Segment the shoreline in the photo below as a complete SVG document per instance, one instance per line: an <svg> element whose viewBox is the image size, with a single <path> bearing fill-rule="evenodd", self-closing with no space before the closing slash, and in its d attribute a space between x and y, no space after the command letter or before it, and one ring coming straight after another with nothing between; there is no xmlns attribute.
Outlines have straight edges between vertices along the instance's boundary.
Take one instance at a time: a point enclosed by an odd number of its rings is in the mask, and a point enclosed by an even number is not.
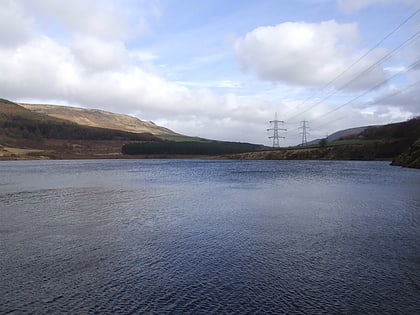
<svg viewBox="0 0 420 315"><path fill-rule="evenodd" d="M114 151L103 152L95 154L92 149L90 152L59 152L52 150L30 149L26 149L6 147L0 147L0 161L26 161L49 160L124 160L147 159L191 159L214 160L299 160L346 161L385 161L391 163L389 165L419 169L416 164L406 164L399 162L399 156L388 156L384 157L374 155L372 151L366 150L356 144L343 147L305 148L294 149L288 148L283 148L272 150L266 150L242 153L218 155L169 154L134 154L132 155Z"/></svg>

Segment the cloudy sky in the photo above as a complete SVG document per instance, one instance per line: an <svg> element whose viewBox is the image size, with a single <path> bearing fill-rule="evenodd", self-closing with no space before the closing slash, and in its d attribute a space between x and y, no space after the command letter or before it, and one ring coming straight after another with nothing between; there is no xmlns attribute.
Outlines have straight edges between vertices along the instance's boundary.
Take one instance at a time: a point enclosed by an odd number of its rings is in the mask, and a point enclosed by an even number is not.
<svg viewBox="0 0 420 315"><path fill-rule="evenodd" d="M270 144L267 129L276 112L288 131L282 133L286 138L279 141L281 146L300 144L299 124L305 119L311 129L308 140L322 137L344 128L401 121L420 114L420 16L418 0L307 0L291 1L269 0L76 0L0 0L0 96L14 101L71 105L100 109L133 115L144 120L150 120L183 134L215 139Z"/></svg>

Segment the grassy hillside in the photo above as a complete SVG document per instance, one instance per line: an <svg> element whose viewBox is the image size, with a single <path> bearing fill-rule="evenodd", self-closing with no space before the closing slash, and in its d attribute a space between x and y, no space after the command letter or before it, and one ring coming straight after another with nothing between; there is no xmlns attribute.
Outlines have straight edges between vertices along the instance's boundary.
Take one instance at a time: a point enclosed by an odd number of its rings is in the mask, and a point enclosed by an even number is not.
<svg viewBox="0 0 420 315"><path fill-rule="evenodd" d="M0 157L9 158L12 156L19 157L22 152L40 152L44 153L48 156L62 156L71 157L72 154L81 155L89 155L97 153L102 153L109 154L113 152L120 155L120 149L123 144L132 141L163 141L149 133L135 133L109 129L83 126L64 120L45 115L41 113L33 112L17 104L0 98Z"/></svg>
<svg viewBox="0 0 420 315"><path fill-rule="evenodd" d="M244 152L258 150L260 146L249 144L213 141L195 137L190 137L178 134L149 122L143 122L134 117L102 111L63 106L20 104L1 99L0 104L0 159L45 157L50 158L78 158L119 157L124 153L126 157L130 155L142 154L175 155L211 155ZM152 130L159 133L155 136L150 133L139 133L138 130ZM100 128L95 126L106 126L110 128ZM130 132L126 130L135 130L138 132Z"/></svg>
<svg viewBox="0 0 420 315"><path fill-rule="evenodd" d="M254 144L213 141L195 137L183 136L149 122L143 122L131 116L110 113L105 111L46 105L20 105L4 99L0 99L0 159L21 158L74 158L127 157L138 155L174 156L179 155L218 155L226 158L245 159L303 159L394 160L393 164L414 167L419 167L420 117L405 122L373 127L363 127L359 133L342 132L343 136L333 141L323 140L318 144L304 147L284 148L272 150ZM142 130L146 126L162 132L155 136L150 133L128 132L127 130ZM107 126L111 128L96 127L94 126Z"/></svg>
<svg viewBox="0 0 420 315"><path fill-rule="evenodd" d="M418 138L408 149L398 156L394 158L393 162L392 160L392 165L401 166L420 169L420 138Z"/></svg>
<svg viewBox="0 0 420 315"><path fill-rule="evenodd" d="M317 145L306 147L282 148L281 149L247 153L226 156L229 158L240 159L292 159L296 160L315 159L350 160L390 160L394 159L405 152L409 152L398 161L407 161L414 157L415 161L418 154L418 147L414 145L415 141L420 138L420 118L415 118L408 121L381 126L369 127L360 133L344 137L332 142L324 141ZM412 161L410 165L417 165L420 163Z"/></svg>
<svg viewBox="0 0 420 315"><path fill-rule="evenodd" d="M387 150L384 152L382 148L375 144L347 144L345 145L337 145L322 147L296 148L283 148L272 150L268 150L257 152L252 152L226 156L227 158L238 159L252 159L275 160L390 160L394 157L389 155Z"/></svg>
<svg viewBox="0 0 420 315"><path fill-rule="evenodd" d="M159 141L159 139L148 133L135 133L109 129L83 126L64 120L52 117L42 114L30 111L18 105L8 101L4 102L0 102L0 123L2 135L19 140L20 138L27 139L39 139L43 138L52 139L99 140L116 140Z"/></svg>
<svg viewBox="0 0 420 315"><path fill-rule="evenodd" d="M359 137L366 139L380 139L384 140L401 139L406 139L410 141L414 141L420 134L420 117L417 117L404 122L389 124L381 126L369 127L362 132Z"/></svg>
<svg viewBox="0 0 420 315"><path fill-rule="evenodd" d="M31 111L27 109L26 109L19 105L8 100L0 98L0 118L4 118L3 119L7 117L7 115L19 113L28 113Z"/></svg>
<svg viewBox="0 0 420 315"><path fill-rule="evenodd" d="M21 106L34 112L57 118L64 120L70 121L79 125L108 129L120 130L123 131L137 133L149 133L161 136L169 135L176 136L177 134L171 130L157 125L149 121L144 121L132 116L95 109L89 109L77 107L55 105L33 104L23 104L22 102Z"/></svg>

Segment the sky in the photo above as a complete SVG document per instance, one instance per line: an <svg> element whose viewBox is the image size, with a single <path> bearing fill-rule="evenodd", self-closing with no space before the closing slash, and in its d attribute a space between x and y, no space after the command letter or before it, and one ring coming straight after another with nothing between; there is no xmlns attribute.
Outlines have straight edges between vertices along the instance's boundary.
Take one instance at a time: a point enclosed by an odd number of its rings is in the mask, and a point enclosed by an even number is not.
<svg viewBox="0 0 420 315"><path fill-rule="evenodd" d="M270 124L276 113L280 124L280 147L301 144L302 121L307 121L307 141L320 138L346 128L403 121L420 115L420 4L418 0L202 0L198 1L180 0L0 0L0 97L19 102L67 105L106 110L130 115L159 124L181 134L219 140L247 142L270 145Z"/></svg>

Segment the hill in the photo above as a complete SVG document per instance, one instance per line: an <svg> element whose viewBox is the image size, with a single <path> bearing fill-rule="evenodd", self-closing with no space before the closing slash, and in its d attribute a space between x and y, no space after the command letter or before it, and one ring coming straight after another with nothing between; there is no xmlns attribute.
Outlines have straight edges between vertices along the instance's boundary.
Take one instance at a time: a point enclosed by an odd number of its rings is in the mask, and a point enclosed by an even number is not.
<svg viewBox="0 0 420 315"><path fill-rule="evenodd" d="M338 140L342 138L351 136L358 135L362 132L368 128L372 127L376 127L374 126L360 126L362 127L357 127L340 130L336 132L333 133L326 138L327 142L330 142ZM322 139L316 139L307 143L307 145L318 145Z"/></svg>
<svg viewBox="0 0 420 315"><path fill-rule="evenodd" d="M396 123L380 126L363 127L361 132L357 133L350 133L334 141L322 141L317 145L303 147L283 148L275 150L269 150L257 152L252 152L226 156L227 158L240 159L292 159L296 160L315 159L352 160L394 160L393 165L398 165L420 168L419 157L419 146L418 142L420 137L420 118L415 118L404 122Z"/></svg>
<svg viewBox="0 0 420 315"><path fill-rule="evenodd" d="M137 133L105 128L86 126L79 125L73 122L49 116L39 112L34 112L18 104L0 98L0 159L21 158L33 158L37 157L54 158L74 158L108 156L115 156L120 155L121 146L127 142L136 141L163 141L159 138L154 136L150 133Z"/></svg>
<svg viewBox="0 0 420 315"><path fill-rule="evenodd" d="M418 138L418 140L413 143L410 147L410 148L392 160L392 165L399 166L414 168L420 169L420 138Z"/></svg>
<svg viewBox="0 0 420 315"><path fill-rule="evenodd" d="M76 107L55 105L35 104L28 104L20 103L21 106L30 111L73 122L79 125L109 129L119 130L128 132L139 133L150 133L154 135L168 135L172 136L178 134L169 129L157 125L149 121L143 121L135 117L127 115L114 113L96 109L88 109Z"/></svg>
<svg viewBox="0 0 420 315"><path fill-rule="evenodd" d="M93 158L110 157L114 158L144 155L148 156L152 155L162 157L209 155L243 152L258 150L261 146L252 144L215 141L194 137L190 137L178 134L166 128L158 126L152 122L146 122L131 116L104 111L65 106L37 104L17 104L0 98L0 159L21 158Z"/></svg>
<svg viewBox="0 0 420 315"><path fill-rule="evenodd" d="M172 157L179 155L223 155L222 158L245 159L335 159L358 160L393 160L393 165L399 165L419 168L420 117L404 122L378 126L359 127L339 131L313 145L268 150L260 145L215 141L180 135L166 128L127 115L117 114L100 110L93 110L74 107L50 105L19 104L0 98L0 159L67 158L121 158L145 156Z"/></svg>

